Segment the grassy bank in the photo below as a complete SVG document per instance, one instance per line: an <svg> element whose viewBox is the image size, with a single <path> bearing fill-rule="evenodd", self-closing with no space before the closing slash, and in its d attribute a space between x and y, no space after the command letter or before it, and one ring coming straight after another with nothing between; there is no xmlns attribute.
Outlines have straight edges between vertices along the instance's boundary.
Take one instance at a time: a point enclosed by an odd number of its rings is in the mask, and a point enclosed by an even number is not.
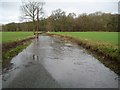
<svg viewBox="0 0 120 90"><path fill-rule="evenodd" d="M10 50L5 52L4 50L2 53L2 58L3 60L2 65L3 69L8 66L9 66L10 63L9 63L11 59L19 53L28 46L31 42L29 40L28 42L22 43L22 44L15 47L16 48L11 48Z"/></svg>
<svg viewBox="0 0 120 90"><path fill-rule="evenodd" d="M2 64L3 68L7 67L9 64L10 60L24 49L31 43L31 41L34 37L32 32L2 32Z"/></svg>
<svg viewBox="0 0 120 90"><path fill-rule="evenodd" d="M49 34L53 34L54 36L54 34L61 37L72 41L72 42L76 42L79 45L87 49L92 53L103 63L108 67L110 68L117 73L120 74L120 71L118 67L119 67L120 61L118 58L118 55L120 52L118 48L118 33L116 32L53 32Z"/></svg>

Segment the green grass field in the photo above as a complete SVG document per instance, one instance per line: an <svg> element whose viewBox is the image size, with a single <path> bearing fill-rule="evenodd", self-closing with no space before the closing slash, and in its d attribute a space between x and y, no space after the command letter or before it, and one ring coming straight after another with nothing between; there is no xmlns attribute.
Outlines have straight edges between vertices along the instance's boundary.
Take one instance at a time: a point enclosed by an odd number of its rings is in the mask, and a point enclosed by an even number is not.
<svg viewBox="0 0 120 90"><path fill-rule="evenodd" d="M85 40L89 40L92 41L90 40L95 41L106 42L116 45L118 45L118 32L52 32L55 34L60 34L70 36L81 39Z"/></svg>
<svg viewBox="0 0 120 90"><path fill-rule="evenodd" d="M4 43L9 42L18 41L29 37L33 35L33 32L2 32L2 42Z"/></svg>

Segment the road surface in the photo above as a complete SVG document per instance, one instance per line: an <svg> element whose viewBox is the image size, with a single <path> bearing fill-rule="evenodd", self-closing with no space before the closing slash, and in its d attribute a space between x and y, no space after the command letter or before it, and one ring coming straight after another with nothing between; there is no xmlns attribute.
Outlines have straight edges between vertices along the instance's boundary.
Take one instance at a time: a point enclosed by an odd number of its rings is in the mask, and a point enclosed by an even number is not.
<svg viewBox="0 0 120 90"><path fill-rule="evenodd" d="M3 83L3 88L118 88L118 75L116 74L97 60L96 58L89 54L88 54L86 50L81 47L78 46L78 45L67 42L59 38L52 37L46 36L39 36L39 40L34 40L33 43L20 53L12 59L10 67L4 70L3 75L2 81Z"/></svg>

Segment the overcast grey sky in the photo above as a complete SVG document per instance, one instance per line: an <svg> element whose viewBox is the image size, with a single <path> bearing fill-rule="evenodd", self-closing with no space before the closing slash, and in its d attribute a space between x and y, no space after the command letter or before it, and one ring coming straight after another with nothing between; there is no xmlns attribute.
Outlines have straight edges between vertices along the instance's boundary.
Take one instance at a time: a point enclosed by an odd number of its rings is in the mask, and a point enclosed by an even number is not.
<svg viewBox="0 0 120 90"><path fill-rule="evenodd" d="M66 12L66 14L73 12L77 14L78 15L84 13L92 13L98 11L100 11L108 13L118 13L118 1L120 0L57 0L59 1L55 0L44 0L46 3L44 7L45 12L45 16L49 16L53 10L59 9L59 8ZM20 22L20 14L21 16L20 10L21 0L0 0L0 23L4 24L12 22Z"/></svg>

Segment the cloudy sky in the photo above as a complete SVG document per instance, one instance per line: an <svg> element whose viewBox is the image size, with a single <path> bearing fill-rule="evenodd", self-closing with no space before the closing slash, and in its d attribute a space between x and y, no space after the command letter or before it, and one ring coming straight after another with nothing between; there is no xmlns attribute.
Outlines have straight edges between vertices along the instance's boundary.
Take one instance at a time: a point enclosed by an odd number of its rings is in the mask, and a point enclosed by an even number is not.
<svg viewBox="0 0 120 90"><path fill-rule="evenodd" d="M53 10L59 9L59 8L66 12L66 14L73 12L77 14L78 15L84 13L92 13L98 11L100 11L108 13L118 13L118 1L120 0L44 0L46 4L45 4L44 8L45 12L45 16L49 16ZM21 4L21 0L0 0L0 23L2 24L6 24L12 22L20 22L20 18L21 14L20 9ZM39 1L41 0L37 0Z"/></svg>

